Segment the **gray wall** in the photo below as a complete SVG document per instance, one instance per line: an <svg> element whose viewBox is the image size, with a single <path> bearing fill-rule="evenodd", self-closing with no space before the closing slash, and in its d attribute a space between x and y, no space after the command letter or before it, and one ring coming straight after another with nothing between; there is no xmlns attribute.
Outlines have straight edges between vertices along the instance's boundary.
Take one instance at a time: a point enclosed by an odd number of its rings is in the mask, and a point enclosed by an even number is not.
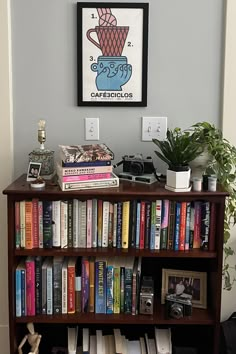
<svg viewBox="0 0 236 354"><path fill-rule="evenodd" d="M100 117L100 142L106 142L115 153L117 162L124 153L141 152L145 155L150 154L154 156L153 151L155 147L153 142L141 142L141 116L168 116L168 127L179 126L185 128L198 121L206 120L221 125L222 67L223 69L222 52L223 45L222 38L224 23L224 0L150 0L149 35L148 106L143 108L127 107L112 108L108 107L77 107L76 56L76 0L11 0L12 14L13 96L14 132L14 154L15 176L26 171L28 163L28 153L37 146L37 123L39 119L45 119L47 124L47 146L55 150L59 144L84 144L84 117ZM166 167L155 158L155 164L164 173Z"/></svg>

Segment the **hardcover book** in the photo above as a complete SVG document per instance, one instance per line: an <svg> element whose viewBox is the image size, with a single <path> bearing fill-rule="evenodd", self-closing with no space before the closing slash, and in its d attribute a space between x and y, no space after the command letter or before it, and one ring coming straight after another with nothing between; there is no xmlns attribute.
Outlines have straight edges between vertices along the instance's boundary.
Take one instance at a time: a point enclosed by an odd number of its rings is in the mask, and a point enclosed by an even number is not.
<svg viewBox="0 0 236 354"><path fill-rule="evenodd" d="M60 150L60 154L64 162L76 162L97 161L95 160L104 161L108 161L114 159L114 153L110 150L106 144L102 143L100 144L78 145L69 145L67 146L63 145L59 145Z"/></svg>

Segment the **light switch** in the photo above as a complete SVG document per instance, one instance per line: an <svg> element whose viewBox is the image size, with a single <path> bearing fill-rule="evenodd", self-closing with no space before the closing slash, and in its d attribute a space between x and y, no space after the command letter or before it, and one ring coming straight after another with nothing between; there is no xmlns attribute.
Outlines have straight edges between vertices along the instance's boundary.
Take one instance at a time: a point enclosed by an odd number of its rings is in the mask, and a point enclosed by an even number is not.
<svg viewBox="0 0 236 354"><path fill-rule="evenodd" d="M154 138L161 140L165 140L166 136L167 128L167 117L142 117L142 141L150 141Z"/></svg>
<svg viewBox="0 0 236 354"><path fill-rule="evenodd" d="M99 140L99 118L85 118L85 140Z"/></svg>

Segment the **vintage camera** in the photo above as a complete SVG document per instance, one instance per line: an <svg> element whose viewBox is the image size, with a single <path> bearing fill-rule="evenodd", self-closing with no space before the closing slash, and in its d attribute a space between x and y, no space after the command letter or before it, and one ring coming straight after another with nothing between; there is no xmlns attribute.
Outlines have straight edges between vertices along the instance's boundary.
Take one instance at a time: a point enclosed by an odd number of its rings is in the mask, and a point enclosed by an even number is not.
<svg viewBox="0 0 236 354"><path fill-rule="evenodd" d="M154 283L152 277L148 276L143 276L140 292L139 311L140 314L146 314L150 315L153 314L154 298Z"/></svg>
<svg viewBox="0 0 236 354"><path fill-rule="evenodd" d="M166 317L168 318L172 318L179 319L183 317L187 317L192 315L192 300L181 295L171 294L167 294L165 300Z"/></svg>
<svg viewBox="0 0 236 354"><path fill-rule="evenodd" d="M142 154L138 154L134 155L125 155L122 157L123 165L123 172L129 173L135 176L139 176L145 174L152 174L155 170L152 159L150 156L149 156L145 158L144 159Z"/></svg>

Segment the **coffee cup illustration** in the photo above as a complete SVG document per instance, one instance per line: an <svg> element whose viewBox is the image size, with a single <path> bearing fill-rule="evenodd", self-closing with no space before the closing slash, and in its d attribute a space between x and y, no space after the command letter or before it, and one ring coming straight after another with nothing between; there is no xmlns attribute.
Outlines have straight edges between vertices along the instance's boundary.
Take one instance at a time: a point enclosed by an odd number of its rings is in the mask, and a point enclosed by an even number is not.
<svg viewBox="0 0 236 354"><path fill-rule="evenodd" d="M129 26L95 26L95 28L89 29L87 32L87 38L96 46L102 51L103 56L121 56L129 30ZM93 38L92 38L90 34L94 32L97 34L98 42Z"/></svg>

